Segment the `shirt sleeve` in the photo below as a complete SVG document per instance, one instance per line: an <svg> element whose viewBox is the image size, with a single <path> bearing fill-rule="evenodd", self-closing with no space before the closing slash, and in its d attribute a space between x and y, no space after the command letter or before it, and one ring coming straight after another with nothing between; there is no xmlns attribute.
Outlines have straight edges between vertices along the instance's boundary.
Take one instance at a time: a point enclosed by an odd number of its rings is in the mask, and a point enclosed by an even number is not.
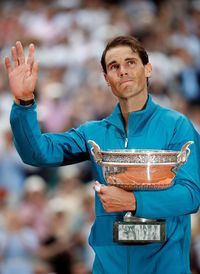
<svg viewBox="0 0 200 274"><path fill-rule="evenodd" d="M135 191L134 193L137 203L137 208L135 216L139 217L148 218L166 218L174 216L186 215L197 211L199 207L200 203L200 137L189 120L186 118L178 122L175 128L173 136L169 143L169 150L181 150L181 148L186 142L191 141L195 141L190 147L191 152L186 163L181 166L176 175L174 179L173 184L170 188L164 190L142 191Z"/></svg>
<svg viewBox="0 0 200 274"><path fill-rule="evenodd" d="M35 166L57 166L76 163L89 159L89 156L83 130L84 126L76 129L71 129L70 131L62 133L43 133L41 132L37 118L36 107L36 102L30 107L26 107L18 105L14 103L11 110L10 119L11 126L13 134L14 142L17 150L22 160L27 164Z"/></svg>

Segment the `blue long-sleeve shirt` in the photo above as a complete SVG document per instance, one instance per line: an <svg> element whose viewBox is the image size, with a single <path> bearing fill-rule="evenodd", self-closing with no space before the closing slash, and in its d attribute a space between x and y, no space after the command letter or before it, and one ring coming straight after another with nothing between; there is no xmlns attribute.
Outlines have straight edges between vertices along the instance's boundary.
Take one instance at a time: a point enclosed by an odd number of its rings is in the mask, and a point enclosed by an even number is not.
<svg viewBox="0 0 200 274"><path fill-rule="evenodd" d="M124 149L126 143L128 149L163 149L179 151L184 144L189 141L194 141L194 145L190 146L191 153L186 163L178 170L172 187L166 190L154 191L138 191L134 192L137 204L136 217L151 218L161 218L166 219L167 237L165 244L156 243L147 245L134 245L130 246L122 245L113 242L112 226L114 221L122 219L124 212L116 213L106 213L97 195L96 197L96 219L91 231L89 241L96 253L93 273L120 273L140 274L153 273L186 274L190 273L189 260L190 234L190 214L197 211L200 203L200 138L190 121L183 115L175 111L164 108L154 103L150 94L145 109L129 114L127 132L125 128L120 108L118 104L113 113L108 117L100 121L87 122L78 128L59 134L48 133L42 134L37 121L36 104L28 108L14 104L12 109L10 118L16 147L21 157L25 163L37 166L57 166L75 163L86 160L92 161L97 180L105 184L101 167L96 164L90 151L92 147L88 144L88 140L94 140L102 150L111 149Z"/></svg>

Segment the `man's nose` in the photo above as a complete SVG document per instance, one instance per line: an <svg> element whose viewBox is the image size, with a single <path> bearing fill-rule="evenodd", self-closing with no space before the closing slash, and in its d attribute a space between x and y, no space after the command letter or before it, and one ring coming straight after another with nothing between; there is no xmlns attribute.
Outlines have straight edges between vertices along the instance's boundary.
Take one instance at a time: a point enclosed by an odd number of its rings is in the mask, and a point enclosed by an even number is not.
<svg viewBox="0 0 200 274"><path fill-rule="evenodd" d="M119 71L120 77L123 77L124 75L128 75L127 69L123 66L121 66Z"/></svg>

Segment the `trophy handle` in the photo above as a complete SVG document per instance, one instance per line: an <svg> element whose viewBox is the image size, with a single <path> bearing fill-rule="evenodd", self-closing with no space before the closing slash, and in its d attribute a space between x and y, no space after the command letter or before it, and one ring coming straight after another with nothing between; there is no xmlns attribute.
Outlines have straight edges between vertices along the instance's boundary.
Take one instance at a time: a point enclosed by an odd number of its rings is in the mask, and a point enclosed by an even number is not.
<svg viewBox="0 0 200 274"><path fill-rule="evenodd" d="M96 162L96 163L101 164L102 162L102 155L100 151L100 147L92 140L89 140L88 143L92 146L91 153L94 158Z"/></svg>
<svg viewBox="0 0 200 274"><path fill-rule="evenodd" d="M192 141L188 141L187 143L182 146L181 150L177 156L177 166L178 168L186 162L190 154L190 151L189 146L195 142Z"/></svg>

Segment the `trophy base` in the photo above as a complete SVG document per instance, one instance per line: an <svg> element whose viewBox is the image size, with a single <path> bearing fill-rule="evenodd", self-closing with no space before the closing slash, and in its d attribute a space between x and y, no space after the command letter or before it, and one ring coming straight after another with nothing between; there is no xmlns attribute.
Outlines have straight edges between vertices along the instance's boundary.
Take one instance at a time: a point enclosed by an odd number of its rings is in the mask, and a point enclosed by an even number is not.
<svg viewBox="0 0 200 274"><path fill-rule="evenodd" d="M157 220L151 219L137 218L132 216L128 216L128 218L125 214L123 222L114 222L113 225L113 241L118 243L127 244L138 244L157 243L161 243L165 242L166 238L166 224L164 220Z"/></svg>

